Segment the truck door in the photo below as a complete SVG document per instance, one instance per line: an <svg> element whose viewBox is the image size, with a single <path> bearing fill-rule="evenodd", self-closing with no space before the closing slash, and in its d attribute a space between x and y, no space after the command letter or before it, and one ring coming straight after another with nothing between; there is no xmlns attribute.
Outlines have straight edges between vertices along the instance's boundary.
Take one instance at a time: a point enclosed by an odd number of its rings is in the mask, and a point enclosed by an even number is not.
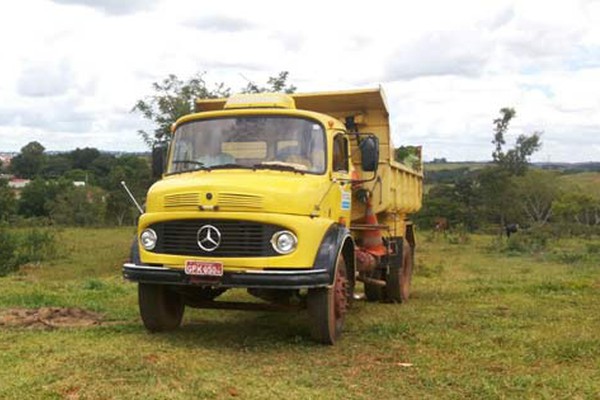
<svg viewBox="0 0 600 400"><path fill-rule="evenodd" d="M339 189L334 191L333 197L332 218L337 221L345 221L348 226L350 222L351 201L352 201L350 178L350 167L351 165L349 157L349 141L345 134L340 132L334 136L332 148L332 179L339 181Z"/></svg>

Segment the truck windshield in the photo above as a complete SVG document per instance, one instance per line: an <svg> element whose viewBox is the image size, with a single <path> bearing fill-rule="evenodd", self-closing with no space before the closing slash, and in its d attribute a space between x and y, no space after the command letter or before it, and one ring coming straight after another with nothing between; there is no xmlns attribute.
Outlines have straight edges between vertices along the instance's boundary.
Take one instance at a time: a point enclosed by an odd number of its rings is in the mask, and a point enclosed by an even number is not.
<svg viewBox="0 0 600 400"><path fill-rule="evenodd" d="M246 116L243 117L222 118L189 122L177 128L174 135L168 173L176 173L203 169L234 168L275 169L322 174L325 170L325 135L322 125L315 121L303 118L275 116Z"/></svg>

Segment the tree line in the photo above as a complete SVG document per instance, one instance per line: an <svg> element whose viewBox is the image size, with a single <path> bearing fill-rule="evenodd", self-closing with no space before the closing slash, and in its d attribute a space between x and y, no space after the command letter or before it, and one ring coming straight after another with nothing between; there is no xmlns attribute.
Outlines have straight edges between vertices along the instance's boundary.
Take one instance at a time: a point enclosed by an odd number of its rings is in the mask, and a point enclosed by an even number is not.
<svg viewBox="0 0 600 400"><path fill-rule="evenodd" d="M442 220L447 226L472 231L490 228L503 229L509 225L518 226L522 228L545 229L558 234L600 233L600 196L586 191L583 187L562 182L559 178L562 172L532 168L528 158L541 147L541 132L535 132L529 135L519 135L513 148L507 149L505 135L510 123L517 116L513 108L502 108L499 117L494 120L492 162L476 170L465 167L449 170L436 171L426 175L426 179L435 180L424 196L424 207L415 219L422 227L434 227Z"/></svg>
<svg viewBox="0 0 600 400"><path fill-rule="evenodd" d="M459 227L471 231L514 224L524 227L541 227L551 225L559 230L575 233L600 227L600 197L575 186L569 187L558 183L557 177L560 172L540 170L531 167L529 159L541 146L541 132L519 135L512 147L507 146L506 133L517 112L512 108L502 108L498 117L493 120L492 151L493 162L478 169L465 168L449 171L425 172L426 183L433 183L424 196L424 207L413 219L425 229L435 226L437 221L444 218L451 227ZM143 202L146 192L152 181L148 157L131 155L119 156L101 152L94 148L84 148L58 154L48 154L40 143L32 142L23 147L4 172L32 180L16 197L6 181L0 179L0 221L37 218L52 223L75 225L129 224L135 221L137 213L119 184L125 180L136 197ZM172 123L182 116L193 112L195 99L225 97L231 95L231 89L222 83L209 88L202 73L185 80L172 75L152 85L153 93L136 102L132 110L152 122L155 130L137 132L150 147L156 143L168 141ZM288 82L288 72L284 71L267 79L266 84L260 85L250 82L239 91L245 93L276 92L293 93L297 88ZM419 147L403 146L396 149L394 158L410 166L420 166ZM446 159L436 159L436 164L446 164ZM85 182L85 186L76 186L73 182Z"/></svg>
<svg viewBox="0 0 600 400"><path fill-rule="evenodd" d="M131 190L139 199L143 199L146 191L152 181L148 156L126 155L118 156L102 152L94 148L78 148L69 152L54 154L47 154L43 145L36 141L27 143L11 161L10 165L3 167L3 173L31 181L17 192L9 186L7 179L0 179L0 221L16 223L25 219L41 222L80 226L115 225L132 224L138 213L130 203L120 184L121 181L126 181Z"/></svg>

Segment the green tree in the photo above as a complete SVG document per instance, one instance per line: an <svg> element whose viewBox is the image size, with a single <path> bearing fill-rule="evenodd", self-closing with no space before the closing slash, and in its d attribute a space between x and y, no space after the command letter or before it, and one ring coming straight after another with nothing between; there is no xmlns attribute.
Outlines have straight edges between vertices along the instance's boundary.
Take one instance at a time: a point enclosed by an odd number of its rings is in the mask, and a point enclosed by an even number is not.
<svg viewBox="0 0 600 400"><path fill-rule="evenodd" d="M92 178L93 183L98 186L108 191L112 189L109 182L109 175L111 171L115 168L118 162L116 157L110 154L103 153L90 164L89 168Z"/></svg>
<svg viewBox="0 0 600 400"><path fill-rule="evenodd" d="M481 202L479 214L481 218L490 223L504 225L508 222L516 222L520 217L521 213L520 206L515 200L515 187L512 181L512 177L508 171L497 166L488 166L477 172L477 196Z"/></svg>
<svg viewBox="0 0 600 400"><path fill-rule="evenodd" d="M0 179L0 223L5 222L16 212L16 200L14 194L12 190L8 185L8 181L4 179Z"/></svg>
<svg viewBox="0 0 600 400"><path fill-rule="evenodd" d="M63 180L45 180L40 178L36 178L30 182L27 186L22 189L18 204L18 213L25 217L46 217L50 216L50 205L60 193L68 189L72 185L68 182Z"/></svg>
<svg viewBox="0 0 600 400"><path fill-rule="evenodd" d="M22 178L26 178L31 179L40 175L44 167L45 161L45 153L44 155L45 148L38 141L33 141L21 148L21 152L11 160L10 169L14 174Z"/></svg>
<svg viewBox="0 0 600 400"><path fill-rule="evenodd" d="M50 204L50 214L54 222L61 225L88 226L96 226L103 223L105 216L105 206L103 198L103 192L101 189L89 186L83 187L72 187L68 190L61 192Z"/></svg>
<svg viewBox="0 0 600 400"><path fill-rule="evenodd" d="M514 180L516 197L515 198L520 204L520 206L528 222L533 225L544 225L549 221L552 215L553 205L560 193L560 187L556 184L558 175L554 172L541 170L530 169L525 175L517 177Z"/></svg>
<svg viewBox="0 0 600 400"><path fill-rule="evenodd" d="M89 148L87 147L82 149L78 148L68 153L68 156L71 160L72 168L78 169L85 170L89 169L91 164L100 156L100 151L95 148Z"/></svg>
<svg viewBox="0 0 600 400"><path fill-rule="evenodd" d="M503 226L509 222L515 222L522 218L523 210L518 201L516 190L516 184L514 180L515 176L523 176L528 170L530 156L541 147L541 132L535 132L530 135L519 135L513 148L507 150L503 149L506 144L505 135L512 120L516 115L516 111L512 108L502 108L500 112L501 116L493 121L494 125L494 135L492 143L496 146L492 154L495 165L483 169L478 175L478 190L482 208L482 214L487 216L489 221Z"/></svg>
<svg viewBox="0 0 600 400"><path fill-rule="evenodd" d="M47 155L46 158L44 167L42 171L42 177L46 179L55 179L59 178L72 168L72 163L68 156L64 154L56 154L54 155Z"/></svg>
<svg viewBox="0 0 600 400"><path fill-rule="evenodd" d="M209 89L204 79L204 74L197 74L186 81L179 79L176 75L172 74L163 80L152 84L155 94L137 101L131 112L139 112L156 126L152 134L143 130L137 131L150 147L156 141L169 140L171 126L177 119L194 111L194 103L196 99L216 98L229 96L231 90L225 87L223 83L215 85L214 89Z"/></svg>
<svg viewBox="0 0 600 400"><path fill-rule="evenodd" d="M151 176L150 169L146 160L142 158L134 156L125 156L117 159L117 165L110 172L108 178L106 207L107 221L115 222L120 226L126 223L133 223L138 215L138 211L133 205L121 186L120 182L125 181L135 197L143 203L146 192L151 182Z"/></svg>
<svg viewBox="0 0 600 400"><path fill-rule="evenodd" d="M142 130L137 131L150 147L157 141L170 141L170 133L172 124L181 117L195 111L195 99L205 99L229 97L232 90L223 83L215 84L211 90L204 79L204 74L197 74L187 80L180 79L172 74L163 80L152 84L154 94L138 101L133 107L132 112L140 112L144 118L149 120L156 126L152 133ZM286 70L276 76L268 78L266 86L260 86L252 82L248 83L246 87L242 89L242 93L283 92L292 93L296 90L295 86L288 84L287 80L289 74Z"/></svg>
<svg viewBox="0 0 600 400"><path fill-rule="evenodd" d="M282 71L276 76L268 78L266 86L260 86L255 83L251 81L248 82L246 87L242 89L242 93L261 93L268 92L281 93L285 93L289 94L294 93L298 89L293 85L288 83L287 80L289 76L289 71Z"/></svg>
<svg viewBox="0 0 600 400"><path fill-rule="evenodd" d="M437 219L442 218L446 218L451 227L462 222L463 212L463 205L457 200L454 185L439 184L432 187L425 195L423 201L423 208L415 217L416 222L423 227L434 228Z"/></svg>
<svg viewBox="0 0 600 400"><path fill-rule="evenodd" d="M529 157L541 147L541 132L535 132L530 135L518 135L515 146L511 149L505 151L502 147L506 144L505 135L511 121L516 115L516 111L512 108L502 108L500 111L501 117L494 120L494 138L492 142L495 146L495 150L492 154L494 162L501 168L505 170L512 176L518 175L519 176L524 175L528 168Z"/></svg>
<svg viewBox="0 0 600 400"><path fill-rule="evenodd" d="M600 225L600 200L592 195L579 190L574 189L562 193L559 197L553 204L552 210L554 215L560 220L565 223L591 226L596 225Z"/></svg>

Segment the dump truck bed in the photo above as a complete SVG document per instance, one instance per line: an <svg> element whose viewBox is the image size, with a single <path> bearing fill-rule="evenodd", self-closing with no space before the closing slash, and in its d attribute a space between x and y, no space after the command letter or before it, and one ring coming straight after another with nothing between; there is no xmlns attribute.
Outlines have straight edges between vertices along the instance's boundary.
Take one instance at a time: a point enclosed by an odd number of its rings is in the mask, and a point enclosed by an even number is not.
<svg viewBox="0 0 600 400"><path fill-rule="evenodd" d="M371 133L378 135L380 146L380 158L377 178L373 181L363 185L373 193L372 203L375 213L396 214L398 219L403 219L408 214L417 212L421 207L423 180L422 168L417 170L394 160L394 149L391 137L389 122L389 114L385 96L381 88L348 91L313 93L302 93L291 95L296 100L296 108L315 111L335 117L351 125L353 120L358 132ZM363 179L370 177L371 173L362 173L360 162L360 153L357 148L357 141L351 141L351 152L355 169L360 172ZM365 206L354 201L352 212L352 221L358 221L365 217ZM394 218L388 215L385 219L389 220Z"/></svg>

